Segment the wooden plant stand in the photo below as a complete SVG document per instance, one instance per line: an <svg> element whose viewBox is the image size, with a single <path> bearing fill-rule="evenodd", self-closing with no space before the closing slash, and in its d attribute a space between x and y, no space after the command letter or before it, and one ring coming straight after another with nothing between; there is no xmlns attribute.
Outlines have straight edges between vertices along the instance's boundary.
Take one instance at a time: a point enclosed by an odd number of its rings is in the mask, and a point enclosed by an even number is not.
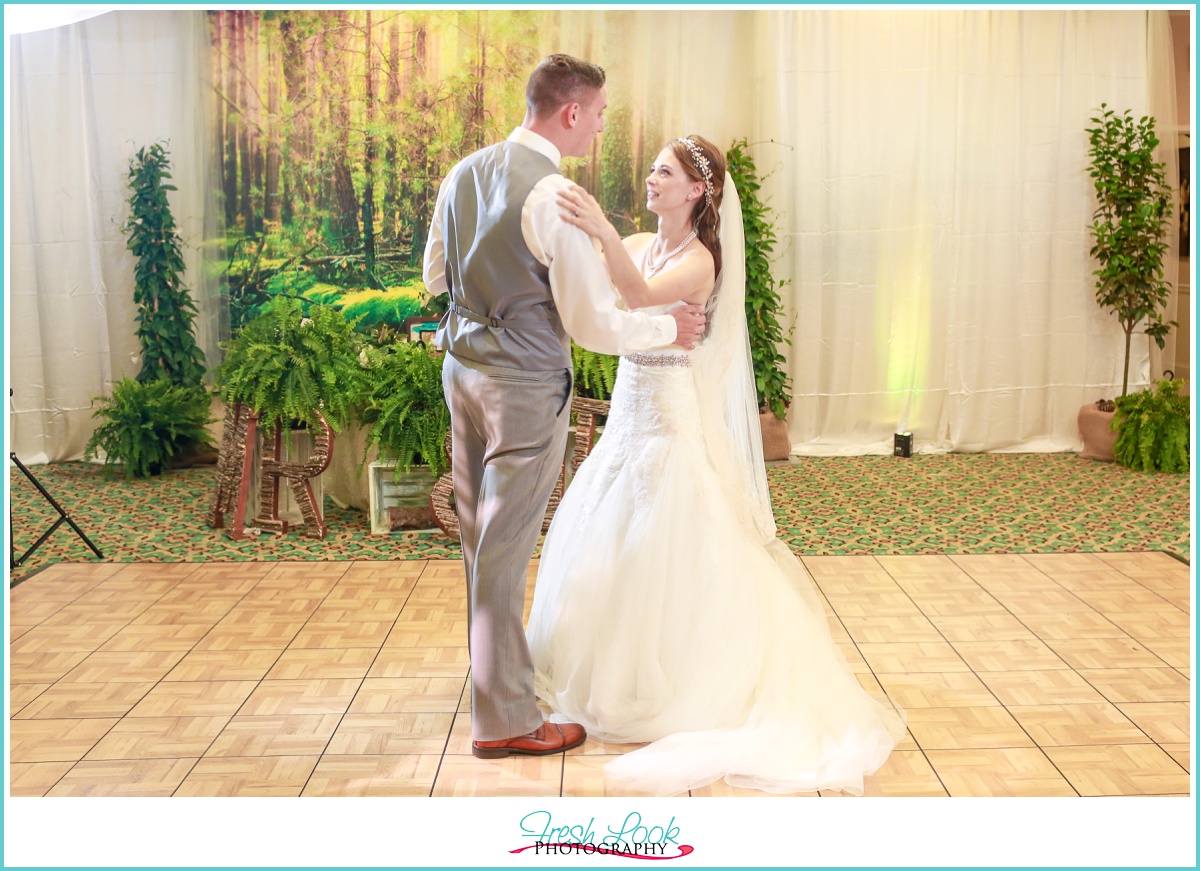
<svg viewBox="0 0 1200 871"><path fill-rule="evenodd" d="M272 438L264 441L259 498L260 515L251 521L253 529L247 529L245 521L246 507L254 461L254 446L259 414L240 403L227 413L218 464L218 480L211 511L212 528L225 528L225 514L234 515L228 529L231 539L242 540L248 534L257 534L261 531L287 533L289 524L279 517L279 485L281 477L288 479L296 502L300 507L309 538L323 539L327 532L321 509L314 497L310 480L329 468L334 441L332 429L319 411L320 430L314 436L313 454L301 464L282 461L282 427L277 419Z"/></svg>

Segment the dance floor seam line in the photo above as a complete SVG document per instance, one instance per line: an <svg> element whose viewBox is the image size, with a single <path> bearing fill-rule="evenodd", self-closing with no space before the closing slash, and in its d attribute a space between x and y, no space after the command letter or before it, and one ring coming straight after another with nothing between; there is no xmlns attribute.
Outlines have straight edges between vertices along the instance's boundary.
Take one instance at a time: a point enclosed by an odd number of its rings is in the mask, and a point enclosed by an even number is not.
<svg viewBox="0 0 1200 871"><path fill-rule="evenodd" d="M590 742L564 755L478 760L470 752L470 688L462 562L442 561L130 564L58 563L34 574L10 591L10 795L202 795L611 796L631 795L602 774L605 761L637 746ZM833 637L868 690L890 692L908 716L909 732L881 769L865 779L868 796L1186 795L1190 788L1190 567L1165 553L1103 554L801 557L829 614ZM763 795L720 782L690 791L692 797ZM536 560L526 574L532 594Z"/></svg>

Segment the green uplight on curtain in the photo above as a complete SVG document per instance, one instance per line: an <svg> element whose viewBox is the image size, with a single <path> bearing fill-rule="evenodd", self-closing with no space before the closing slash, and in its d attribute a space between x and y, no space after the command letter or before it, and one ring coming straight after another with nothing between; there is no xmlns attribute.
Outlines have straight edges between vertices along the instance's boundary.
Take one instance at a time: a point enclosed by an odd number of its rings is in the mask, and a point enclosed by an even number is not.
<svg viewBox="0 0 1200 871"><path fill-rule="evenodd" d="M886 381L887 398L886 412L889 422L895 422L897 431L907 430L916 413L917 391L927 380L929 361L929 331L932 303L931 269L933 244L928 224L917 209L918 214L899 224L899 228L884 232L879 252L877 285L878 303L875 308L875 347L886 349Z"/></svg>

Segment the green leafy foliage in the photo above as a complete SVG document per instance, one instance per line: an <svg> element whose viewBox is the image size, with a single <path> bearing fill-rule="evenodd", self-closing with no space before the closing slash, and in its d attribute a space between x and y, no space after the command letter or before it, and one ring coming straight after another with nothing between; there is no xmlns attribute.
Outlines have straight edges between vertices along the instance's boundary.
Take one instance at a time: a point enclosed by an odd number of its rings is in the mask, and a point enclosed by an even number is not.
<svg viewBox="0 0 1200 871"><path fill-rule="evenodd" d="M273 274L265 283L266 296L257 313L261 314L275 297L280 296L304 297L319 302L331 304L342 291L340 288L319 284L315 275L310 270L299 268L297 269L287 269ZM317 297L312 291L322 288L333 293L332 300Z"/></svg>
<svg viewBox="0 0 1200 871"><path fill-rule="evenodd" d="M594 352L572 343L572 355L574 374L574 393L578 396L602 400L610 400L615 381L619 361L619 357Z"/></svg>
<svg viewBox="0 0 1200 871"><path fill-rule="evenodd" d="M277 234L259 236L257 247L230 261L226 273L230 288L231 325L236 330L265 311L277 296L291 296L338 307L351 320L361 317L360 330L371 329L382 323L401 324L405 319L422 313L422 300L426 292L418 270L405 266L393 266L381 261L370 278L361 267L340 265L351 259L346 257L308 258L306 252L285 260L268 259L263 252L279 246L272 243ZM375 278L387 283L376 287Z"/></svg>
<svg viewBox="0 0 1200 871"><path fill-rule="evenodd" d="M618 104L607 114L602 145L602 158L600 162L600 187L598 198L621 237L638 231L633 219L637 209L640 190L639 184L641 167L635 169L632 164L632 127L631 110L627 105Z"/></svg>
<svg viewBox="0 0 1200 871"><path fill-rule="evenodd" d="M398 284L383 273L385 257L419 266L439 182L446 169L468 152L502 138L524 117L524 78L538 60L537 37L541 14L523 11L321 10L258 12L210 12L219 67L214 77L224 123L219 147L226 160L225 192L226 224L230 234L251 234L278 222L326 255L346 255L345 269L362 273L372 287ZM279 162L242 161L235 150L245 135L252 149L278 142ZM277 62L248 66L238 58L263 56L273 52ZM357 287L357 278L324 276L319 280ZM261 95L278 94L278 105L263 107ZM248 95L255 101L253 115L244 106Z"/></svg>
<svg viewBox="0 0 1200 871"><path fill-rule="evenodd" d="M299 293L303 298L311 302L338 308L345 292L344 288L329 284L308 282Z"/></svg>
<svg viewBox="0 0 1200 871"><path fill-rule="evenodd" d="M782 300L778 291L786 282L776 281L770 273L770 256L777 241L770 209L759 198L761 182L752 159L746 152L747 144L745 139L734 142L726 155L728 171L739 193L745 234L746 260L746 291L745 304L753 369L755 374L758 404L761 410L768 408L779 418L784 418L791 398L791 384L784 371L786 360L778 348L782 344L791 344L792 326L785 332L780 321L783 310Z"/></svg>
<svg viewBox="0 0 1200 871"><path fill-rule="evenodd" d="M413 465L429 465L434 476L441 476L450 465L445 450L445 438L451 423L442 385L442 369L444 355L419 342L400 342L380 347L368 347L365 352L361 421L370 427L366 447L378 446L382 456L397 462L397 473L410 471Z"/></svg>
<svg viewBox="0 0 1200 871"><path fill-rule="evenodd" d="M1122 396L1115 401L1116 411L1111 426L1119 434L1114 446L1114 457L1118 463L1136 471L1158 471L1170 473L1185 473L1189 471L1190 447L1190 404L1189 397L1178 395L1184 381L1163 380L1156 383L1156 389L1149 389Z"/></svg>
<svg viewBox="0 0 1200 871"><path fill-rule="evenodd" d="M370 289L350 292L342 295L338 302L344 317L358 322L359 330L372 330L383 324L402 325L406 318L417 316L421 311L421 302L417 291L405 287L379 289Z"/></svg>
<svg viewBox="0 0 1200 871"><path fill-rule="evenodd" d="M216 373L219 395L226 404L242 403L259 412L259 424L271 433L277 421L300 421L311 427L318 426L318 409L336 431L350 421L356 399L361 389L362 367L359 360L365 338L354 332L354 324L333 307L277 296L263 314L246 324L233 340L224 344L225 358Z"/></svg>
<svg viewBox="0 0 1200 871"><path fill-rule="evenodd" d="M114 384L112 397L100 397L94 400L98 406L91 417L105 420L93 433L85 448L84 458L89 460L103 452L107 471L113 464L122 464L126 479L150 476L153 467L163 468L169 458L195 446L213 447L214 443L205 425L214 421L209 417L210 401L206 388L196 385L177 385L165 378L143 381L126 378Z"/></svg>
<svg viewBox="0 0 1200 871"><path fill-rule="evenodd" d="M302 262L314 249L314 244L300 250L296 228L284 226L279 232L265 232L251 237L232 232L229 245L231 253L229 262L225 268L225 278L228 288L231 327L235 331L264 312L273 297L280 295L300 296L317 282L317 277L312 270L304 266Z"/></svg>
<svg viewBox="0 0 1200 871"><path fill-rule="evenodd" d="M140 382L165 378L178 385L199 385L204 373L204 356L194 339L194 320L197 310L181 277L185 269L181 242L166 194L176 188L165 181L171 178L168 151L161 143L140 149L130 163L127 183L131 212L122 228L128 237L127 247L136 258L134 300L138 308L136 334L142 346L142 365L137 377Z"/></svg>
<svg viewBox="0 0 1200 871"><path fill-rule="evenodd" d="M1127 393L1132 333L1139 327L1153 339L1161 350L1165 344L1165 337L1177 322L1164 322L1162 310L1170 296L1170 287L1163 279L1163 259L1167 248L1166 237L1171 205L1171 190L1166 183L1165 164L1154 161L1154 150L1159 144L1153 116L1145 116L1136 122L1128 109L1120 116L1101 103L1101 115L1090 119L1097 127L1087 129L1090 139L1090 176L1094 181L1097 205L1091 230L1095 244L1089 253L1098 260L1096 299L1100 306L1116 315L1126 336L1122 397Z"/></svg>

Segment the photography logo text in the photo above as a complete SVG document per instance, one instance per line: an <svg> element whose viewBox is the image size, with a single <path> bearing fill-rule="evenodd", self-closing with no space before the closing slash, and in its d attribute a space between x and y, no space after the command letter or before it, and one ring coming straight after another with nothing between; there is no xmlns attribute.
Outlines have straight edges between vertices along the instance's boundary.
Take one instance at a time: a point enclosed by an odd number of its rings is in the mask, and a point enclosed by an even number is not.
<svg viewBox="0 0 1200 871"><path fill-rule="evenodd" d="M617 826L599 826L594 816L585 823L555 820L549 811L538 810L525 815L520 821L521 838L531 841L509 853L558 858L571 855L608 856L652 860L678 859L691 854L695 848L679 842L680 830L673 816L664 821L644 820L639 812L629 812Z"/></svg>

